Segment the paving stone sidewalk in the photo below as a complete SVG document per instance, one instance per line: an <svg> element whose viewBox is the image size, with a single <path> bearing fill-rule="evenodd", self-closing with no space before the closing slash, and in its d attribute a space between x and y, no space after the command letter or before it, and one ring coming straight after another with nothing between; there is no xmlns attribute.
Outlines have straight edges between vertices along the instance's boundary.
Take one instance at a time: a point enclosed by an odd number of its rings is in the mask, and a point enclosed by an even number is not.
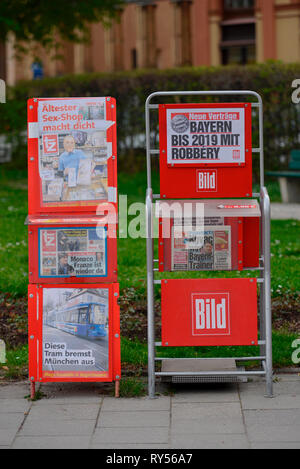
<svg viewBox="0 0 300 469"><path fill-rule="evenodd" d="M101 396L101 384L86 383L76 384L43 384L42 389L48 397L35 402L29 402L23 397L30 391L27 383L0 385L0 448L27 449L69 448L88 449L138 449L143 448L154 449L253 448L300 448L300 378L297 373L277 375L274 385L274 398L264 398L264 383L261 378L248 383L208 385L177 385L175 394L171 396L162 395L156 399L140 398L117 398Z"/></svg>

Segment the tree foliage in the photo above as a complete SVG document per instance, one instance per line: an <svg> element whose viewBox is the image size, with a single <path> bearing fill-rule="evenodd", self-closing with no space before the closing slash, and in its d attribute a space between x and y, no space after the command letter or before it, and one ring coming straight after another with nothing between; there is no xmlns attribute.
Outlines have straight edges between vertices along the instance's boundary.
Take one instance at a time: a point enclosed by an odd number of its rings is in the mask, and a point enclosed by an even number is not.
<svg viewBox="0 0 300 469"><path fill-rule="evenodd" d="M0 40L5 41L9 33L13 33L18 43L26 44L35 42L45 47L50 47L54 45L59 37L63 40L68 40L74 42L78 42L86 40L88 36L88 27L89 23L103 22L105 23L115 16L116 12L116 8L122 4L122 0L1 0L0 5Z"/></svg>

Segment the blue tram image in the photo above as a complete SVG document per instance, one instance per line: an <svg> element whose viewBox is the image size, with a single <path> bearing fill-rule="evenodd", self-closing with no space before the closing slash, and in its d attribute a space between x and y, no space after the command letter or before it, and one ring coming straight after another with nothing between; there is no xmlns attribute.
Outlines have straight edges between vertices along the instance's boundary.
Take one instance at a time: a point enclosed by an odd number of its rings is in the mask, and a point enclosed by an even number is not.
<svg viewBox="0 0 300 469"><path fill-rule="evenodd" d="M45 324L52 327L62 330L73 335L93 339L103 338L107 336L108 317L108 301L107 290L103 289L93 290L68 290L64 292L66 299L64 303L51 310L46 313Z"/></svg>

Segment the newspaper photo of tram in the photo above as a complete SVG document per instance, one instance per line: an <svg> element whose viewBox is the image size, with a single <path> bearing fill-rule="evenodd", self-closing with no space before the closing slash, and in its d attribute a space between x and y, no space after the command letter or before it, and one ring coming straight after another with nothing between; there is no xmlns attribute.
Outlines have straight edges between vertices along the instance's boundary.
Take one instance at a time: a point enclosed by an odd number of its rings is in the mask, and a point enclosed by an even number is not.
<svg viewBox="0 0 300 469"><path fill-rule="evenodd" d="M185 226L183 231L180 232L181 227L174 225L172 228L172 271L181 270L191 271L210 270L231 270L231 226L208 226L204 225L204 229L200 231L196 231L192 226Z"/></svg>
<svg viewBox="0 0 300 469"><path fill-rule="evenodd" d="M40 277L52 278L55 277L68 277L72 276L77 277L103 277L107 275L107 244L106 227L84 227L86 228L43 228L39 229L39 271Z"/></svg>
<svg viewBox="0 0 300 469"><path fill-rule="evenodd" d="M91 288L78 289L74 288L44 288L43 293L43 369L44 377L89 377L94 375L106 377L108 373L109 363L109 349L108 345L109 333L108 327L109 305L109 291L106 287L97 289Z"/></svg>
<svg viewBox="0 0 300 469"><path fill-rule="evenodd" d="M39 102L38 114L39 124L39 172L42 183L42 198L44 204L55 206L69 202L107 200L108 196L108 178L107 161L111 154L111 142L107 142L107 130L114 122L106 120L106 103L104 98L74 98L61 100L51 99Z"/></svg>

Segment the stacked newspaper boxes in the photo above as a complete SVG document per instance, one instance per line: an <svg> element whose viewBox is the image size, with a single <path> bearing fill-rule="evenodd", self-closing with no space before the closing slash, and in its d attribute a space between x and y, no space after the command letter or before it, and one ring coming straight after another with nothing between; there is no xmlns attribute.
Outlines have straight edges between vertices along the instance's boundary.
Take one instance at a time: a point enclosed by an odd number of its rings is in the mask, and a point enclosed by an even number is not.
<svg viewBox="0 0 300 469"><path fill-rule="evenodd" d="M29 374L31 383L47 381L113 381L120 382L120 343L117 271L116 215L117 211L116 122L116 106L114 98L103 98L74 98L30 99L28 103L28 154L29 200L28 232L29 240Z"/></svg>
<svg viewBox="0 0 300 469"><path fill-rule="evenodd" d="M205 104L159 105L160 133L160 198L176 200L162 200L156 204L156 215L159 219L159 271L188 271L192 272L234 270L259 267L259 224L261 213L257 201L249 198L252 193L251 105L246 103L231 104ZM211 278L207 279L162 280L162 346L211 345L257 345L257 292L256 279Z"/></svg>

